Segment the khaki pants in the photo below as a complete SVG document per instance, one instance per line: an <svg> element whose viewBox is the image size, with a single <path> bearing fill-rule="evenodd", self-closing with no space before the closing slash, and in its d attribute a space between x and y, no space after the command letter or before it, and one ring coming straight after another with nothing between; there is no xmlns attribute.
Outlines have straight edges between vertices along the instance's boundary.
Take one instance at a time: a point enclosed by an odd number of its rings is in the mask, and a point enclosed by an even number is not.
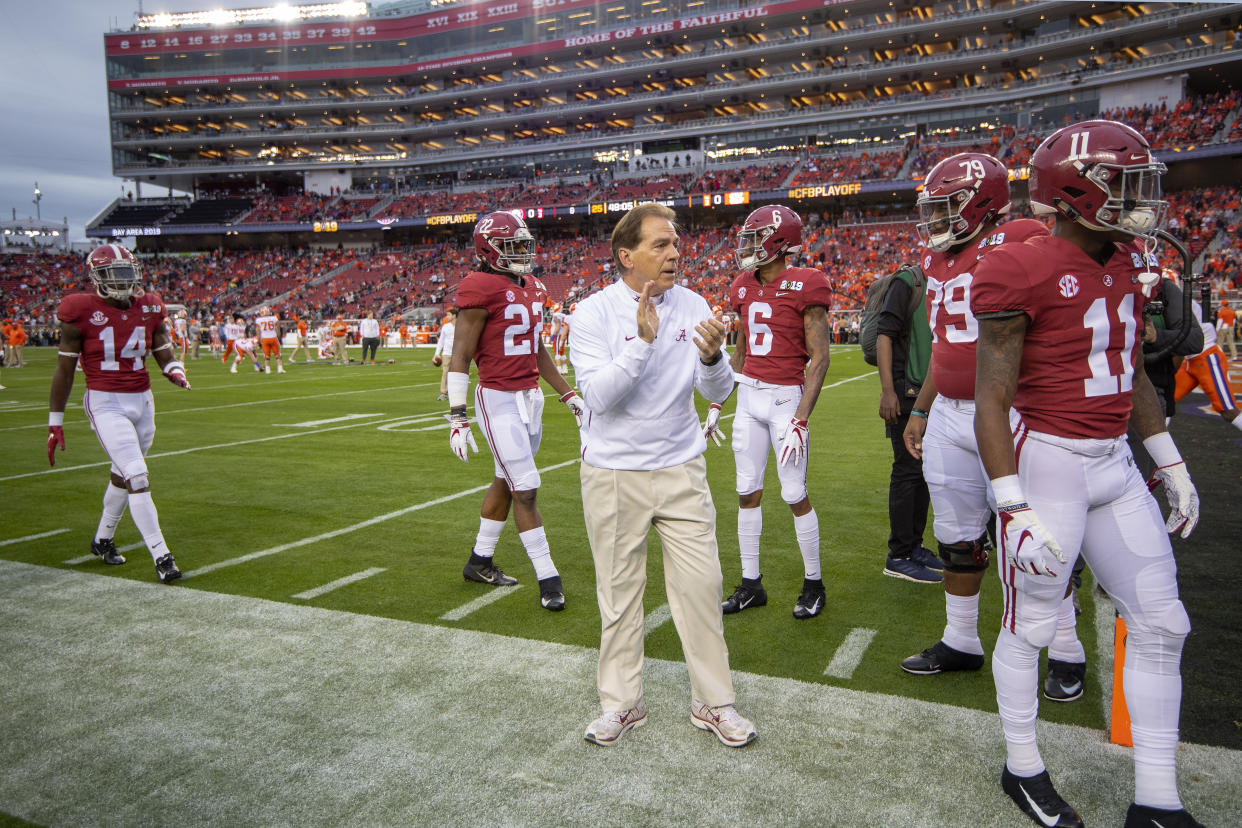
<svg viewBox="0 0 1242 828"><path fill-rule="evenodd" d="M440 383L440 395L447 395L447 375L449 372L449 357L441 356L441 363L442 373Z"/></svg>
<svg viewBox="0 0 1242 828"><path fill-rule="evenodd" d="M349 360L347 352L347 337L342 336L333 338L335 355L334 362L339 362L347 365Z"/></svg>
<svg viewBox="0 0 1242 828"><path fill-rule="evenodd" d="M1237 362L1237 355L1235 341L1234 327L1232 325L1221 328L1221 338L1220 336L1222 351L1226 348L1229 350L1231 362Z"/></svg>
<svg viewBox="0 0 1242 828"><path fill-rule="evenodd" d="M647 537L653 525L662 542L666 585L671 615L681 640L689 674L693 699L715 707L735 702L721 612L722 578L715 533L716 516L705 474L705 459L701 456L678 466L654 471L625 471L602 469L582 463L580 472L585 521L595 565L602 629L597 683L603 711L618 712L633 708L643 696L642 679Z"/></svg>

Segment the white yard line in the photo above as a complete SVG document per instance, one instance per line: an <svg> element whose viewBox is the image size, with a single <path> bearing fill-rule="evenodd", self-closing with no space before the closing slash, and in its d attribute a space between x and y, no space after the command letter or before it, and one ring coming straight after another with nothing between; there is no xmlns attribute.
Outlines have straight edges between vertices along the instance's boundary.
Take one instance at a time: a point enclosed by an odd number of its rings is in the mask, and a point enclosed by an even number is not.
<svg viewBox="0 0 1242 828"><path fill-rule="evenodd" d="M386 568L373 567L338 579L318 587L295 594L291 597L296 599L309 600L316 598L340 588L384 572Z"/></svg>
<svg viewBox="0 0 1242 828"><path fill-rule="evenodd" d="M352 423L334 427L289 433L226 443L194 447L181 450L148 454L147 460L163 457L181 455L203 451L227 448L318 434L345 429L377 425L375 420L362 423ZM45 470L0 477L0 482L77 470L110 466L109 460L102 462L72 466L55 467ZM409 419L404 417L395 419Z"/></svg>
<svg viewBox="0 0 1242 828"><path fill-rule="evenodd" d="M521 584L508 587L493 587L479 597L440 616L440 620L449 621L458 621L476 611L508 596L521 589Z"/></svg>
<svg viewBox="0 0 1242 828"><path fill-rule="evenodd" d="M0 547L39 539L56 535L70 531L69 527L58 529L36 534L15 538L4 540L0 540Z"/></svg>
<svg viewBox="0 0 1242 828"><path fill-rule="evenodd" d="M383 413L360 413L331 418L307 421L295 423L272 423L273 426L307 428L341 422L379 417L385 416Z"/></svg>
<svg viewBox="0 0 1242 828"><path fill-rule="evenodd" d="M97 557L93 554L88 554L82 556L69 559L62 562L63 564L73 566L79 565L95 559ZM142 541L135 543L120 547L116 550L120 553L125 553L137 549L145 547L145 543Z"/></svg>
<svg viewBox="0 0 1242 828"><path fill-rule="evenodd" d="M644 621L644 637L646 637L665 623L671 620L671 611L668 604L662 604L645 615Z"/></svg>
<svg viewBox="0 0 1242 828"><path fill-rule="evenodd" d="M243 563L299 547L316 543L346 534L424 509L484 491L491 486L487 485L475 487L374 517L358 523L318 535L309 537L206 565L197 569L184 572L183 577L190 578L223 568ZM537 469L541 474L565 467L579 462L575 459Z"/></svg>
<svg viewBox="0 0 1242 828"><path fill-rule="evenodd" d="M852 629L843 642L838 648L831 661L825 670L824 675L846 680L850 679L864 657L865 653L876 634L876 630L861 627Z"/></svg>

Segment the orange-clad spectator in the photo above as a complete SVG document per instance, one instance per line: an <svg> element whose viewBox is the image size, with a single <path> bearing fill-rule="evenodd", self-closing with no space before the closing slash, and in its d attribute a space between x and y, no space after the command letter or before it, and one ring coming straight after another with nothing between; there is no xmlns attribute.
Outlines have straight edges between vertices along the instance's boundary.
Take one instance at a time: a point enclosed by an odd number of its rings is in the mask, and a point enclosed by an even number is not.
<svg viewBox="0 0 1242 828"><path fill-rule="evenodd" d="M1222 345L1228 345L1231 363L1237 361L1235 338L1236 313L1229 305L1228 300L1221 299L1217 317L1217 328L1218 336Z"/></svg>
<svg viewBox="0 0 1242 828"><path fill-rule="evenodd" d="M347 344L348 326L339 315L333 322L331 326L332 330L334 349L334 364L348 364L349 360L347 352Z"/></svg>
<svg viewBox="0 0 1242 828"><path fill-rule="evenodd" d="M307 323L295 314L293 318L296 320L296 346L294 351L291 356L291 364L296 361L296 356L299 351L305 351L305 362L311 363L311 354L307 341L307 335L308 327Z"/></svg>
<svg viewBox="0 0 1242 828"><path fill-rule="evenodd" d="M28 338L20 320L11 327L8 334L7 343L10 350L10 356L11 362L7 363L14 367L24 367L24 346Z"/></svg>
<svg viewBox="0 0 1242 828"><path fill-rule="evenodd" d="M400 343L400 347L403 348L412 347L412 344L408 325L403 322L398 329Z"/></svg>

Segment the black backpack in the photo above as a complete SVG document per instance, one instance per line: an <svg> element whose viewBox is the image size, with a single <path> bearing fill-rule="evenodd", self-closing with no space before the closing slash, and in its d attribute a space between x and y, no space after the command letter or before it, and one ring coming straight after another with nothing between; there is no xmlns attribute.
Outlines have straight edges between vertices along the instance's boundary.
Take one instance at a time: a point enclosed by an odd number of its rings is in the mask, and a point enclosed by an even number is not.
<svg viewBox="0 0 1242 828"><path fill-rule="evenodd" d="M904 264L892 273L877 279L869 286L861 318L859 340L862 348L864 360L871 365L877 365L876 343L878 334L878 322L889 292L900 274L907 271L912 276L912 294L905 318L909 321L922 304L926 290L926 276L918 265Z"/></svg>

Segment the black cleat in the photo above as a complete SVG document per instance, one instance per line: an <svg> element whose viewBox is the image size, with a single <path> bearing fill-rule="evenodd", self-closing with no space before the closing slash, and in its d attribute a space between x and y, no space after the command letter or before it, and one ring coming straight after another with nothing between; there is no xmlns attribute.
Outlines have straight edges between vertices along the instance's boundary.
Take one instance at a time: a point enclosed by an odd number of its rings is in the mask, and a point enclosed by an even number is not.
<svg viewBox="0 0 1242 828"><path fill-rule="evenodd" d="M1159 826L1163 828L1205 828L1199 822L1184 809L1173 811L1135 804L1131 804L1127 812L1124 828L1155 828Z"/></svg>
<svg viewBox="0 0 1242 828"><path fill-rule="evenodd" d="M499 568L495 566L491 557L478 556L472 552L470 559L463 569L464 580L496 586L512 586L518 583L517 579L505 575Z"/></svg>
<svg viewBox="0 0 1242 828"><path fill-rule="evenodd" d="M109 538L107 539L93 540L91 544L91 553L96 556L101 558L105 564L112 565L121 565L126 563L126 559L117 551L113 539Z"/></svg>
<svg viewBox="0 0 1242 828"><path fill-rule="evenodd" d="M793 616L797 619L807 619L819 615L826 603L826 593L821 579L804 579L802 590L793 610Z"/></svg>
<svg viewBox="0 0 1242 828"><path fill-rule="evenodd" d="M949 646L942 641L939 641L931 647L926 649L919 654L908 657L901 662L901 668L906 672L917 675L931 675L953 671L978 670L983 666L985 660L983 654L973 654L959 651Z"/></svg>
<svg viewBox="0 0 1242 828"><path fill-rule="evenodd" d="M542 607L551 611L562 611L565 607L565 599L560 575L539 580L540 594L540 602Z"/></svg>
<svg viewBox="0 0 1242 828"><path fill-rule="evenodd" d="M733 614L748 608L758 607L766 605L767 601L766 591L762 585L761 577L753 579L742 578L742 584L736 587L732 595L722 603L722 614Z"/></svg>
<svg viewBox="0 0 1242 828"><path fill-rule="evenodd" d="M1048 663L1048 672L1044 684L1044 697L1050 700L1060 702L1069 702L1075 700L1083 696L1086 667L1086 663L1076 662L1070 662L1049 658Z"/></svg>
<svg viewBox="0 0 1242 828"><path fill-rule="evenodd" d="M1023 812L1030 816L1032 820L1046 828L1083 828L1084 824L1077 812L1062 799L1053 786L1049 775L1046 770L1034 776L1028 777L1019 777L1010 772L1007 766L1003 770L1001 780L1002 789L1008 794Z"/></svg>
<svg viewBox="0 0 1242 828"><path fill-rule="evenodd" d="M161 583L168 583L182 577L182 572L178 569L171 553L167 553L155 561L155 567L157 575Z"/></svg>

